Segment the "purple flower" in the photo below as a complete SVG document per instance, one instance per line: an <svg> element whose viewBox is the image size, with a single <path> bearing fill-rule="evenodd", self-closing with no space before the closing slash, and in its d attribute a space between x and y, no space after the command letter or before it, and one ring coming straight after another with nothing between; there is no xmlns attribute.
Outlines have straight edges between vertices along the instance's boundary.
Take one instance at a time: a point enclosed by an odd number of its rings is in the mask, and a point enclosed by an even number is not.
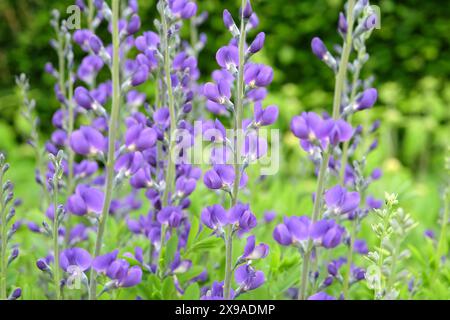
<svg viewBox="0 0 450 320"><path fill-rule="evenodd" d="M377 180L381 178L382 176L382 170L378 168L376 168L376 170L375 168L371 174L371 177L373 180Z"/></svg>
<svg viewBox="0 0 450 320"><path fill-rule="evenodd" d="M329 211L333 214L339 215L342 214L349 214L353 212L358 208L360 201L360 196L358 192L349 192L343 187L338 185L328 190L325 194L325 201Z"/></svg>
<svg viewBox="0 0 450 320"><path fill-rule="evenodd" d="M13 290L8 298L8 300L16 300L20 298L22 294L22 290L21 288L17 288Z"/></svg>
<svg viewBox="0 0 450 320"><path fill-rule="evenodd" d="M74 168L74 175L78 178L83 178L88 177L94 174L98 169L98 163L94 161L84 160L79 163L75 163Z"/></svg>
<svg viewBox="0 0 450 320"><path fill-rule="evenodd" d="M342 240L345 230L342 226L338 225L334 220L324 220L319 221L312 225L310 233L311 238L317 241L324 247L328 249L334 248L340 244Z"/></svg>
<svg viewBox="0 0 450 320"><path fill-rule="evenodd" d="M157 139L157 135L154 129L149 127L145 127L145 126L141 124L137 124L128 128L125 137L125 143L129 151L144 151L151 148L155 146Z"/></svg>
<svg viewBox="0 0 450 320"><path fill-rule="evenodd" d="M366 89L358 99L356 103L355 109L360 111L361 110L368 109L372 107L376 102L378 97L378 93L376 89L374 88L368 88L370 89Z"/></svg>
<svg viewBox="0 0 450 320"><path fill-rule="evenodd" d="M183 176L179 178L178 178L176 182L176 189L178 193L184 197L189 196L195 190L197 182L196 179L190 178L188 178Z"/></svg>
<svg viewBox="0 0 450 320"><path fill-rule="evenodd" d="M220 205L217 204L212 206L204 208L201 214L201 220L204 225L213 230L221 230L223 226L227 225L228 221L227 213L225 209Z"/></svg>
<svg viewBox="0 0 450 320"><path fill-rule="evenodd" d="M368 208L373 210L374 209L380 209L382 207L383 201L381 200L379 200L371 196L368 196L366 202L366 204Z"/></svg>
<svg viewBox="0 0 450 320"><path fill-rule="evenodd" d="M286 246L291 245L293 241L292 236L289 231L289 230L285 224L280 224L275 227L273 234L274 239L280 244Z"/></svg>
<svg viewBox="0 0 450 320"><path fill-rule="evenodd" d="M67 202L67 207L70 212L76 215L80 216L85 215L89 213L100 214L103 208L104 196L103 192L95 188L82 184L77 186L75 193L71 196L69 198Z"/></svg>
<svg viewBox="0 0 450 320"><path fill-rule="evenodd" d="M122 287L124 288L136 286L138 284L142 281L142 269L138 266L130 267L129 263L126 260L120 259L112 262L106 271L106 275L111 279L115 281L114 284L117 287Z"/></svg>
<svg viewBox="0 0 450 320"><path fill-rule="evenodd" d="M262 285L265 281L265 277L263 271L256 271L251 265L247 264L237 268L235 272L235 281L239 284L241 292L244 292L256 289Z"/></svg>
<svg viewBox="0 0 450 320"><path fill-rule="evenodd" d="M169 5L172 12L176 17L184 19L189 19L195 15L197 11L197 4L194 2L186 0L171 0L170 2L169 0Z"/></svg>
<svg viewBox="0 0 450 320"><path fill-rule="evenodd" d="M187 272L191 267L192 265L192 261L188 260L181 260L180 253L178 250L175 255L175 257L170 266L171 273L174 274L179 274Z"/></svg>
<svg viewBox="0 0 450 320"><path fill-rule="evenodd" d="M370 30L376 27L378 22L378 18L376 14L372 14L368 17L367 17L363 24L365 30Z"/></svg>
<svg viewBox="0 0 450 320"><path fill-rule="evenodd" d="M229 100L231 96L231 89L230 85L227 81L223 80L219 80L218 84L210 83L206 83L203 87L203 93L207 99L218 104L223 105L229 103Z"/></svg>
<svg viewBox="0 0 450 320"><path fill-rule="evenodd" d="M364 255L368 254L368 249L366 241L362 239L355 239L354 244L354 252Z"/></svg>
<svg viewBox="0 0 450 320"><path fill-rule="evenodd" d="M252 6L251 5L250 0L247 0L245 7L243 8L242 15L244 19L248 19L252 16L253 12ZM242 8L241 9L242 11Z"/></svg>
<svg viewBox="0 0 450 320"><path fill-rule="evenodd" d="M154 32L148 31L150 32L146 32L141 36L137 37L135 41L135 45L138 50L142 52L146 52L148 50L153 50L157 49L160 43L160 39L158 34Z"/></svg>
<svg viewBox="0 0 450 320"><path fill-rule="evenodd" d="M323 138L325 135L322 128L324 122L320 116L315 113L311 112L304 112L299 116L295 116L292 118L290 126L291 130L296 137L303 140L309 140L313 141L317 139Z"/></svg>
<svg viewBox="0 0 450 320"><path fill-rule="evenodd" d="M219 49L216 55L216 59L218 64L223 68L224 68L229 71L235 70L237 66L239 63L239 54L237 46L229 45Z"/></svg>
<svg viewBox="0 0 450 320"><path fill-rule="evenodd" d="M116 172L118 172L122 170L124 172L125 176L129 176L134 175L137 171L143 167L144 163L144 158L141 152L131 152L133 153L128 153L123 155L118 158L114 166Z"/></svg>
<svg viewBox="0 0 450 320"><path fill-rule="evenodd" d="M206 290L206 291L203 296L202 294L201 300L224 300L224 289L223 291L224 282L217 282L215 281L212 285L210 289ZM230 297L232 299L233 299L235 294L233 290L231 288Z"/></svg>
<svg viewBox="0 0 450 320"><path fill-rule="evenodd" d="M147 81L149 77L150 71L148 66L144 64L141 64L135 73L132 75L131 80L131 85L134 87L136 87L142 84Z"/></svg>
<svg viewBox="0 0 450 320"><path fill-rule="evenodd" d="M96 257L92 262L92 267L99 273L106 273L106 272L110 266L117 258L117 256L119 252L118 250L113 250L115 251Z"/></svg>
<svg viewBox="0 0 450 320"><path fill-rule="evenodd" d="M347 263L347 259L343 257L340 258L335 260L332 260L327 266L327 270L329 274L330 275L334 277L338 276L340 268L345 264Z"/></svg>
<svg viewBox="0 0 450 320"><path fill-rule="evenodd" d="M104 152L106 148L106 140L104 136L100 132L95 129L91 127L86 126L82 126L79 130L74 131L70 137L70 145L73 150L78 154L83 155L95 155L101 152Z"/></svg>
<svg viewBox="0 0 450 320"><path fill-rule="evenodd" d="M339 32L345 35L346 34L348 29L348 25L347 20L344 14L345 13L340 12L339 17L338 24L338 28Z"/></svg>
<svg viewBox="0 0 450 320"><path fill-rule="evenodd" d="M69 236L69 244L72 245L88 239L88 228L82 223L75 225L70 231Z"/></svg>
<svg viewBox="0 0 450 320"><path fill-rule="evenodd" d="M157 218L157 219L159 223L168 225L173 228L176 228L180 226L183 218L183 214L181 210L177 207L173 207L169 206L164 208L158 213Z"/></svg>
<svg viewBox="0 0 450 320"><path fill-rule="evenodd" d="M77 104L83 108L87 110L90 110L94 108L95 101L92 97L90 93L86 88L82 87L77 87L74 92L74 99Z"/></svg>
<svg viewBox="0 0 450 320"><path fill-rule="evenodd" d="M238 203L228 211L228 222L235 225L241 233L250 231L252 229L257 226L257 219L250 210L249 204Z"/></svg>
<svg viewBox="0 0 450 320"><path fill-rule="evenodd" d="M232 16L230 12L226 9L223 12L223 21L225 26L229 31L233 31L234 27L236 26Z"/></svg>
<svg viewBox="0 0 450 320"><path fill-rule="evenodd" d="M206 172L203 180L206 186L207 187L214 190L224 188L230 188L234 184L235 174L233 166L229 165L215 165L212 169ZM241 187L242 185L245 179L241 179Z"/></svg>
<svg viewBox="0 0 450 320"><path fill-rule="evenodd" d="M278 119L279 111L277 106L273 105L268 106L266 109L262 109L262 107L261 103L257 102L254 106L254 110L255 120L257 126L267 126L272 124Z"/></svg>
<svg viewBox="0 0 450 320"><path fill-rule="evenodd" d="M150 167L148 166L144 166L136 171L136 172L130 179L130 185L134 188L139 189L143 189L150 188L153 186L152 175L151 177Z"/></svg>
<svg viewBox="0 0 450 320"><path fill-rule="evenodd" d="M265 34L264 32L260 32L255 38L248 49L248 52L252 54L254 54L258 52L263 48L265 40Z"/></svg>
<svg viewBox="0 0 450 320"><path fill-rule="evenodd" d="M272 82L273 78L273 69L266 65L249 63L245 65L244 76L245 83L251 88L264 87L268 86Z"/></svg>
<svg viewBox="0 0 450 320"><path fill-rule="evenodd" d="M335 300L337 299L329 295L324 292L319 292L309 297L307 300Z"/></svg>
<svg viewBox="0 0 450 320"><path fill-rule="evenodd" d="M135 14L131 16L130 20L127 25L126 32L127 30L128 35L132 35L138 32L141 26L141 22L140 17L136 14Z"/></svg>
<svg viewBox="0 0 450 320"><path fill-rule="evenodd" d="M317 37L312 38L311 47L314 54L315 55L321 60L324 60L328 53L328 51L325 45L321 39Z"/></svg>
<svg viewBox="0 0 450 320"><path fill-rule="evenodd" d="M244 247L244 252L240 259L247 260L256 260L264 258L268 255L269 251L269 248L267 244L262 243L258 245L255 244L255 237L256 236L252 235L247 238L247 242L245 248Z"/></svg>
<svg viewBox="0 0 450 320"><path fill-rule="evenodd" d="M89 269L91 266L92 259L89 253L85 250L81 248L72 248L64 250L60 254L60 267L65 271L70 273L75 272L75 268L83 272Z"/></svg>
<svg viewBox="0 0 450 320"><path fill-rule="evenodd" d="M433 230L429 229L427 229L426 231L425 229L424 236L426 237L433 240L435 239L435 234Z"/></svg>
<svg viewBox="0 0 450 320"><path fill-rule="evenodd" d="M341 119L336 120L332 119L327 119L324 124L324 131L327 135L329 140L332 145L336 145L342 142L349 141L353 134L353 130L350 124L345 121Z"/></svg>
<svg viewBox="0 0 450 320"><path fill-rule="evenodd" d="M264 220L266 223L270 223L271 222L275 219L277 215L276 212L272 211L268 211L264 213Z"/></svg>

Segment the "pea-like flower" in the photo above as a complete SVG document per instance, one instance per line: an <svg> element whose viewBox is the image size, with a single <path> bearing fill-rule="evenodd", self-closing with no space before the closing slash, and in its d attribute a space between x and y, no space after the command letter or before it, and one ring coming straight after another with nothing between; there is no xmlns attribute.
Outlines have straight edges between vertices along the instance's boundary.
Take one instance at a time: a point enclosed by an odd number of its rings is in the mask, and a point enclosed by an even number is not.
<svg viewBox="0 0 450 320"><path fill-rule="evenodd" d="M177 17L183 19L189 19L195 15L197 11L197 4L194 2L186 0L170 0L169 2L169 6L173 14Z"/></svg>
<svg viewBox="0 0 450 320"><path fill-rule="evenodd" d="M273 80L273 69L270 67L265 65L249 63L245 65L244 76L245 83L251 88L265 87L269 85Z"/></svg>
<svg viewBox="0 0 450 320"><path fill-rule="evenodd" d="M211 288L208 288L201 290L205 292L204 293L201 298L201 300L225 300L224 295L224 282L219 282L215 281L211 286ZM230 294L230 299L234 299L235 294L234 290L231 289Z"/></svg>
<svg viewBox="0 0 450 320"><path fill-rule="evenodd" d="M82 272L87 270L91 267L92 259L89 253L85 250L81 248L70 248L65 250L60 253L60 267L65 271L71 273L76 271L74 270L78 270Z"/></svg>
<svg viewBox="0 0 450 320"><path fill-rule="evenodd" d="M105 151L107 139L103 136L101 132L91 127L87 126L83 126L78 130L74 131L70 137L70 145L73 151L78 154L87 156L90 155L96 155Z"/></svg>
<svg viewBox="0 0 450 320"><path fill-rule="evenodd" d="M235 272L235 280L240 286L238 290L240 293L250 291L256 289L265 283L265 276L263 272L255 270L250 264L246 264L237 268Z"/></svg>
<svg viewBox="0 0 450 320"><path fill-rule="evenodd" d="M230 103L229 98L230 100L231 94L231 89L230 85L227 81L223 80L219 80L218 84L210 83L206 83L203 88L203 93L208 100L216 103L221 105L225 105Z"/></svg>
<svg viewBox="0 0 450 320"><path fill-rule="evenodd" d="M223 47L219 49L216 55L216 59L218 64L223 68L234 73L239 63L239 54L238 49L236 46L232 45L228 45Z"/></svg>
<svg viewBox="0 0 450 320"><path fill-rule="evenodd" d="M358 207L360 202L360 196L358 192L348 192L345 188L340 186L341 185L337 185L329 190L325 193L325 201L328 209L330 213L338 215L345 214L350 214L355 211Z"/></svg>
<svg viewBox="0 0 450 320"><path fill-rule="evenodd" d="M155 146L157 139L157 135L154 129L149 127L145 127L145 126L141 124L137 124L128 128L125 137L125 142L126 146L129 151L144 151L151 148Z"/></svg>
<svg viewBox="0 0 450 320"><path fill-rule="evenodd" d="M234 184L235 174L233 166L229 165L225 165L217 164L210 170L205 173L203 181L207 188L215 190L220 189L230 189L233 184ZM240 185L241 188L245 186L249 177L244 173L241 178Z"/></svg>
<svg viewBox="0 0 450 320"><path fill-rule="evenodd" d="M243 255L238 259L242 261L249 260L256 260L264 258L268 255L269 251L269 247L267 244L261 243L257 245L256 244L255 236L253 235L252 235L247 238L247 242L244 251Z"/></svg>
<svg viewBox="0 0 450 320"><path fill-rule="evenodd" d="M262 105L259 101L254 104L254 110L255 120L256 126L267 126L271 125L276 122L277 118L278 120L279 111L278 107L274 105L271 105L264 109L263 110Z"/></svg>
<svg viewBox="0 0 450 320"><path fill-rule="evenodd" d="M70 212L76 215L81 216L91 213L98 215L101 213L103 207L104 197L103 192L95 188L85 185L81 184L76 187L75 194L70 196L67 202L67 207Z"/></svg>

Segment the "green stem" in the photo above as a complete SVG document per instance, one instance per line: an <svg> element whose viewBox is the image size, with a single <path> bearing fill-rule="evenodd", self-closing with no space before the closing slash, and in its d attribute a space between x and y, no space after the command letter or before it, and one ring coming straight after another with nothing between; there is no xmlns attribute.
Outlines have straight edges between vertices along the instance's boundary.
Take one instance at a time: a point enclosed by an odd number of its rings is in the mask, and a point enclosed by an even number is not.
<svg viewBox="0 0 450 320"><path fill-rule="evenodd" d="M119 4L120 0L112 0L112 17L113 33L112 37L113 43L113 64L112 69L113 93L111 115L109 126L108 148L108 152L106 168L106 177L105 198L101 215L99 219L99 223L96 242L95 246L94 257L98 257L100 255L103 242L103 237L105 232L107 219L108 217L113 194L114 176L115 150L115 144L118 125L118 121L120 113L120 100L121 96L120 87L120 59L119 55L120 43L118 26L119 16ZM96 282L97 274L93 268L91 272L90 283L89 298L94 301L97 297L97 280Z"/></svg>
<svg viewBox="0 0 450 320"><path fill-rule="evenodd" d="M344 185L345 181L345 171L348 161L348 151L350 144L350 140L344 142L342 155L340 173L340 180L342 185ZM359 78L360 70L359 63L353 75L352 86L352 90L350 98L350 103L354 103L355 98L356 96L356 92L357 82ZM351 124L351 115L348 119L348 123Z"/></svg>
<svg viewBox="0 0 450 320"><path fill-rule="evenodd" d="M6 263L7 265L6 258L7 245L6 216L6 209L3 201L4 197L4 193L2 190L1 195L0 203L1 209L0 207L1 221L1 251L0 260L1 258L0 267L0 300L6 300L7 298L6 271ZM3 171L0 167L0 187L4 186L3 185Z"/></svg>
<svg viewBox="0 0 450 320"><path fill-rule="evenodd" d="M245 53L246 35L244 14L242 14L241 19L239 45L238 49L239 51L239 62L237 82L236 99L234 118L234 166L235 176L231 198L232 202L230 206L234 207L237 203L239 194L239 189L241 177L240 154L242 143L241 138L243 110L244 88L244 75ZM233 237L232 226L229 226L226 235L226 260L224 286L224 299L230 299L232 276L233 276L232 263L232 257ZM246 4L246 0L242 0L241 9L242 7L242 12Z"/></svg>
<svg viewBox="0 0 450 320"><path fill-rule="evenodd" d="M73 83L72 79L69 79L69 83L68 112L69 116L68 120L68 137L70 137L74 129L74 124L75 120L73 104ZM73 181L74 177L74 163L75 155L71 147L67 147L68 159L68 178L67 191L68 195L72 195L74 185ZM72 77L71 73L69 76Z"/></svg>
<svg viewBox="0 0 450 320"><path fill-rule="evenodd" d="M88 9L89 10L88 17L88 29L92 31L93 31L93 26L94 14L95 12L93 0L89 0Z"/></svg>
<svg viewBox="0 0 450 320"><path fill-rule="evenodd" d="M175 163L173 157L173 151L175 144L174 134L177 126L175 110L175 98L173 92L171 76L171 66L169 30L167 18L164 13L161 15L163 34L163 46L165 50L164 55L164 70L168 95L168 101L170 117L169 147L168 152L168 165L165 183L165 188L162 199L163 207L169 205L169 196L172 192L175 178ZM161 278L163 275L163 255L165 244L167 228L167 224L162 226L161 237L161 246L158 272Z"/></svg>
<svg viewBox="0 0 450 320"><path fill-rule="evenodd" d="M311 224L317 222L320 218L320 211L323 193L324 192L326 172L327 170L331 152L329 148L325 153L322 161L320 166L317 186L315 196L314 206L312 219ZM310 239L308 242L306 251L303 258L303 263L301 279L300 288L298 296L298 300L305 300L306 298L307 287L308 281L309 267L312 251L313 241Z"/></svg>
<svg viewBox="0 0 450 320"><path fill-rule="evenodd" d="M354 247L356 236L358 224L358 217L356 216L354 220L353 219L351 234L349 250L348 249L347 257L346 272L344 277L343 288L343 294L344 300L348 297L349 285L350 281L351 267L352 264Z"/></svg>
<svg viewBox="0 0 450 320"><path fill-rule="evenodd" d="M65 77L65 68L64 43L64 38L60 33L59 38L58 56L59 64L59 84L61 92L64 97L66 96Z"/></svg>
<svg viewBox="0 0 450 320"><path fill-rule="evenodd" d="M348 3L347 17L348 21L348 28L345 40L343 46L343 50L339 66L338 73L336 77L336 83L333 104L333 118L338 119L340 115L340 108L341 104L342 94L344 87L347 74L347 69L350 55L352 47L352 42L354 19L353 15L355 0L349 0Z"/></svg>
<svg viewBox="0 0 450 320"><path fill-rule="evenodd" d="M53 187L53 206L54 210L53 229L53 237L54 259L54 271L53 269L54 280L55 294L56 300L60 300L61 298L60 282L61 282L60 276L59 261L59 233L58 208L57 210L58 204L58 179L54 176Z"/></svg>

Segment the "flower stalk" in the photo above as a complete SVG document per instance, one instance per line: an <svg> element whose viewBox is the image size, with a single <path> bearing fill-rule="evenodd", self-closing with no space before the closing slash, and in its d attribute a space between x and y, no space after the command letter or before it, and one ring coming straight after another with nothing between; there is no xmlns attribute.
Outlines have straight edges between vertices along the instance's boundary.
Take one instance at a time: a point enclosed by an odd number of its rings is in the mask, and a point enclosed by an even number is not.
<svg viewBox="0 0 450 320"><path fill-rule="evenodd" d="M171 73L170 41L169 24L165 12L162 12L161 17L163 37L164 59L164 66L165 80L167 88L170 119L170 129L168 139L169 139L168 160L167 172L165 182L165 188L162 199L162 205L164 207L169 205L169 198L173 191L175 175L175 165L173 152L175 144L174 136L177 126L175 108L175 98L173 92ZM163 267L164 263L165 241L166 239L167 225L163 223L161 233L161 244L159 264L158 272L160 277L162 277L164 272Z"/></svg>
<svg viewBox="0 0 450 320"><path fill-rule="evenodd" d="M236 103L234 111L234 172L235 176L231 198L231 207L233 207L237 204L241 177L241 168L240 164L241 160L240 155L240 151L242 147L241 135L242 127L244 89L244 76L245 54L246 35L244 13L244 8L246 4L246 0L242 0L241 9L241 18L239 42L238 51L239 49L239 62L237 80L236 99ZM224 286L224 299L230 299L232 273L233 275L232 264L233 236L232 226L230 225L227 229L225 242L226 248L226 260Z"/></svg>
<svg viewBox="0 0 450 320"><path fill-rule="evenodd" d="M340 116L340 110L343 91L347 74L347 68L352 46L353 20L353 12L355 4L355 0L349 0L348 3L347 13L348 21L348 29L338 70L336 77L336 82L333 103L333 119L337 120ZM325 152L320 166L317 186L312 219L311 223L315 223L321 216L321 212L320 212L323 194L325 186L326 177L326 173L331 154L332 149L330 146ZM305 300L307 291L308 283L309 268L312 252L312 241L311 238L308 242L307 249L304 255L300 289L298 296L298 300Z"/></svg>
<svg viewBox="0 0 450 320"><path fill-rule="evenodd" d="M94 253L94 257L98 257L101 253L101 249L103 244L103 239L112 199L113 195L114 179L115 149L115 144L118 127L118 123L120 112L120 101L121 97L120 86L120 60L119 51L120 47L119 28L119 20L120 0L112 0L112 35L113 47L112 70L111 70L113 85L113 91L111 115L109 126L108 149L106 169L106 175L105 198L101 215L99 218L98 229ZM93 268L91 272L89 295L90 300L95 300L97 297L97 273Z"/></svg>

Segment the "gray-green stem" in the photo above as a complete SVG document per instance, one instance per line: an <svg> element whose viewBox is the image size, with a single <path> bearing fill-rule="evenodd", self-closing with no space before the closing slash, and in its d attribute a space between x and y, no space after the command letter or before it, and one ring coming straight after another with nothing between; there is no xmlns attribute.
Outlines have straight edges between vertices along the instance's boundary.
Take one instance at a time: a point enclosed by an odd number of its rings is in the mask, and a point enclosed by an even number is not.
<svg viewBox="0 0 450 320"><path fill-rule="evenodd" d="M169 197L173 190L175 175L175 163L173 157L173 151L175 142L174 138L174 134L177 127L175 108L175 98L173 92L171 76L171 66L169 30L167 18L164 13L161 15L163 34L164 60L164 70L168 95L168 101L170 117L169 145L168 154L168 162L167 173L165 181L165 188L162 199L163 206L169 206ZM161 278L164 272L163 268L164 262L164 257L167 227L167 225L163 223L161 233L161 244L159 264L158 272Z"/></svg>
<svg viewBox="0 0 450 320"><path fill-rule="evenodd" d="M353 21L354 21L353 14L355 0L349 0L347 13L348 21L348 29L346 39L344 43L342 56L340 62L338 72L336 76L336 82L333 103L333 119L338 119L340 115L340 110L342 95L347 73L347 67L352 45ZM311 223L314 223L320 219L321 213L320 211L325 184L326 177L326 173L332 150L330 146L325 152L320 167L316 192L312 219ZM309 266L312 253L312 240L308 240L307 249L304 255L300 288L298 298L299 300L303 300L307 298L306 296L308 284Z"/></svg>
<svg viewBox="0 0 450 320"><path fill-rule="evenodd" d="M243 10L246 4L245 0L243 0L241 6L242 7L239 44L239 63L237 81L236 100L234 116L234 166L235 176L231 198L231 205L232 207L236 205L238 200L241 175L241 160L240 155L242 144L242 137L241 133L242 129L243 105L244 93L244 76L245 54L246 35L245 24L245 20L243 14ZM226 260L224 286L224 299L230 299L232 276L233 276L232 263L233 237L232 226L228 226L226 232L226 237L225 241L226 249Z"/></svg>
<svg viewBox="0 0 450 320"><path fill-rule="evenodd" d="M115 147L116 135L118 127L118 121L120 113L120 101L121 97L120 86L120 59L119 55L120 43L118 26L119 16L119 8L120 0L112 0L112 9L113 21L112 19L113 33L112 37L113 43L113 64L112 69L113 91L112 106L109 126L108 151L106 169L106 175L105 198L101 215L99 219L97 237L95 246L94 257L98 257L100 255L108 216L113 195L114 177L115 151ZM92 268L90 280L89 298L94 301L97 297L97 272Z"/></svg>

